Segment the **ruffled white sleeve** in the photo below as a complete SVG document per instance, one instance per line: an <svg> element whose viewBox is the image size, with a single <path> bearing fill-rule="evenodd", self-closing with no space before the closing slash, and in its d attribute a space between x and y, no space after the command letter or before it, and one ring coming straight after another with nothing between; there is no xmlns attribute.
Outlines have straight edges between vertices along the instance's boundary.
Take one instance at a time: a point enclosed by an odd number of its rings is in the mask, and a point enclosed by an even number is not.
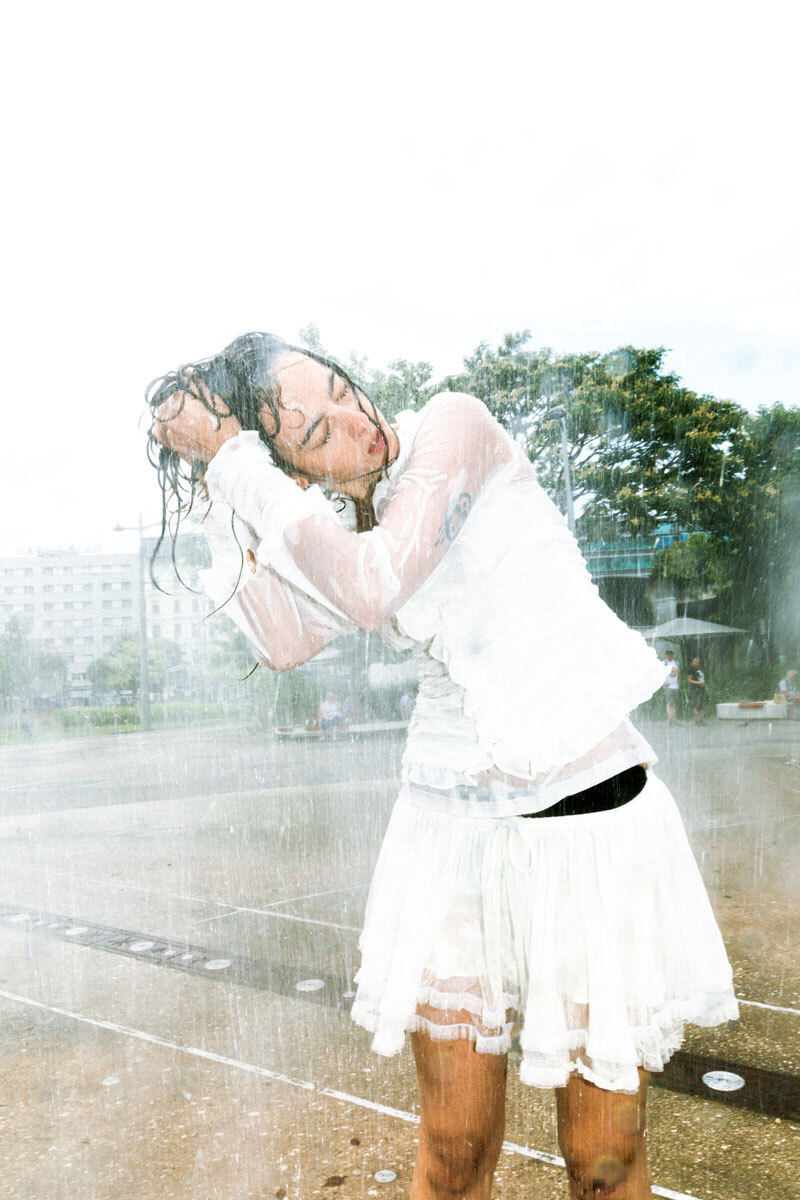
<svg viewBox="0 0 800 1200"><path fill-rule="evenodd" d="M330 512L307 498L305 511L284 486L276 505L271 494L279 482L268 475L275 468L257 458L258 447L240 442L234 452L214 458L215 480L236 512L263 536L257 555L259 561L289 563L297 574L295 580L331 612L364 630L375 630L415 592L438 565L457 536L489 477L513 458L514 446L480 401L459 393L442 393L427 404L419 423L410 455L394 492L373 530L358 534L344 529Z"/></svg>

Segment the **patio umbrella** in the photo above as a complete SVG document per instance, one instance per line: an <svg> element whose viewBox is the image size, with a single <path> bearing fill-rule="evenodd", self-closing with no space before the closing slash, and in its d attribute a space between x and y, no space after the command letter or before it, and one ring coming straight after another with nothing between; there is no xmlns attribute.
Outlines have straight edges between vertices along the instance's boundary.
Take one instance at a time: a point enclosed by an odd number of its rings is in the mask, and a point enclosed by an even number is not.
<svg viewBox="0 0 800 1200"><path fill-rule="evenodd" d="M683 616L640 631L647 641L708 637L734 633L748 633L746 630Z"/></svg>

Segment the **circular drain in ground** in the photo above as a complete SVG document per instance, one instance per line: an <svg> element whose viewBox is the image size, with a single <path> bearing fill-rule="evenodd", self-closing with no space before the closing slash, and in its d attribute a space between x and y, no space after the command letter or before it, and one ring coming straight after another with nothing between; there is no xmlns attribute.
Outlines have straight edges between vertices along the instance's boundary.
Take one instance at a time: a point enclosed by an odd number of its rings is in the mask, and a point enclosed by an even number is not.
<svg viewBox="0 0 800 1200"><path fill-rule="evenodd" d="M702 1076L703 1083L710 1088L716 1091L735 1091L745 1087L745 1080L739 1075L732 1072L719 1070L707 1072Z"/></svg>

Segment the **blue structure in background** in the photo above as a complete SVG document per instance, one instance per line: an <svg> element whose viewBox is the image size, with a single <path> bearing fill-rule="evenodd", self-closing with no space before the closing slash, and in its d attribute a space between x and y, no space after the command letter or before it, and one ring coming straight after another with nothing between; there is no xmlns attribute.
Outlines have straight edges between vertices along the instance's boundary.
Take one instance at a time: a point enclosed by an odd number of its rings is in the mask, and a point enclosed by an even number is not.
<svg viewBox="0 0 800 1200"><path fill-rule="evenodd" d="M593 579L597 581L611 577L646 578L650 576L656 553L676 542L684 541L691 535L688 531L676 529L673 524L662 524L651 535L639 537L625 537L615 541L581 542L581 549Z"/></svg>

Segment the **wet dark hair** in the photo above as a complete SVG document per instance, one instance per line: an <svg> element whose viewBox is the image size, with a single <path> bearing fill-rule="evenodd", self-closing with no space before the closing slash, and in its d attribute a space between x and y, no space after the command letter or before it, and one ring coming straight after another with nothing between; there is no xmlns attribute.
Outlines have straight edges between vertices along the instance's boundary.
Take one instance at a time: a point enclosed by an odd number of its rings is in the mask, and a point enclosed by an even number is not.
<svg viewBox="0 0 800 1200"><path fill-rule="evenodd" d="M337 363L309 349L291 344L270 333L252 332L238 337L215 356L187 364L156 379L148 385L145 395L151 418L147 447L148 459L156 470L162 495L161 530L151 557L150 570L154 585L161 590L153 572L155 560L166 536L172 541L172 561L177 577L181 578L175 559L175 544L182 521L191 513L198 495L204 464L198 463L189 466L155 437L156 411L169 397L178 392L191 391L219 421L221 416L198 383L204 384L211 396L219 396L244 429L257 431L261 440L269 447L274 463L289 474L301 474L296 468L282 459L273 442L281 427L280 387L274 367L277 357L287 352L297 352L332 370L350 386L361 410L376 427L380 429L374 406L364 392ZM261 413L265 406L273 417L274 427L268 434L262 423ZM365 520L357 505L359 529ZM368 408L363 407L361 396L367 398Z"/></svg>

